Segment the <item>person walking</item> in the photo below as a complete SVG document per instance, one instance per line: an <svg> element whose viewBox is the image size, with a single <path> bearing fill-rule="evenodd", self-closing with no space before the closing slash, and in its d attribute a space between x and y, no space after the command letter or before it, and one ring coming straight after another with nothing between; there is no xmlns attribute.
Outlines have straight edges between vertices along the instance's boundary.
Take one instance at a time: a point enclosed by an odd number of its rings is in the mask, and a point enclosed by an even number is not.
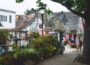
<svg viewBox="0 0 90 65"><path fill-rule="evenodd" d="M77 34L76 39L76 46L77 52L81 51L82 46L82 42L79 34L78 36Z"/></svg>

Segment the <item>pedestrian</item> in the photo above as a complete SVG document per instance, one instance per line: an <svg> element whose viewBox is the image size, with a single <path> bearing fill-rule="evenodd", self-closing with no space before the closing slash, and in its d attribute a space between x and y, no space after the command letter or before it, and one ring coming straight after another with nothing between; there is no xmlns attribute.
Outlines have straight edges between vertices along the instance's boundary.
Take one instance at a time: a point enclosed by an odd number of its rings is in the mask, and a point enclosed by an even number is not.
<svg viewBox="0 0 90 65"><path fill-rule="evenodd" d="M82 42L79 34L78 36L77 34L76 39L76 46L77 52L81 51L82 46Z"/></svg>
<svg viewBox="0 0 90 65"><path fill-rule="evenodd" d="M82 42L81 37L79 37L79 47L80 51L81 51L83 43L83 40Z"/></svg>

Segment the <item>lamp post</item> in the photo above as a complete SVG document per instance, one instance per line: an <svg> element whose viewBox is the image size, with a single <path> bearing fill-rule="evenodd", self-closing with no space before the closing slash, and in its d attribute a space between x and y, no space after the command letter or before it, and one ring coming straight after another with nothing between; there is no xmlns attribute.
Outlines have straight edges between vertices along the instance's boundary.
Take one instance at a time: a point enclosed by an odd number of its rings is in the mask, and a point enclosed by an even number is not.
<svg viewBox="0 0 90 65"><path fill-rule="evenodd" d="M55 30L57 33L57 38L59 42L61 50L60 49L60 54L63 54L64 49L65 49L62 43L63 37L64 27L61 21L58 19L55 23Z"/></svg>
<svg viewBox="0 0 90 65"><path fill-rule="evenodd" d="M42 35L43 37L44 33L43 30L44 32L43 27L43 14L41 14L42 16Z"/></svg>
<svg viewBox="0 0 90 65"><path fill-rule="evenodd" d="M44 34L43 24L44 22L44 10L40 10L42 21L42 37Z"/></svg>
<svg viewBox="0 0 90 65"><path fill-rule="evenodd" d="M58 19L55 23L55 31L57 31L58 39L58 41L61 41L62 33L64 31L64 27L61 21L59 20Z"/></svg>

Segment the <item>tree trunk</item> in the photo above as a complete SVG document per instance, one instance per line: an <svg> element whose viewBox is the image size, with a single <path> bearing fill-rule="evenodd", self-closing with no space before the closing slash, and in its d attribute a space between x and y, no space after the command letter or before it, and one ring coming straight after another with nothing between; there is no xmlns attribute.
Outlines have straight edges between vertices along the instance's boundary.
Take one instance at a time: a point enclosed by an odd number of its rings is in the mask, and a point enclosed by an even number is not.
<svg viewBox="0 0 90 65"><path fill-rule="evenodd" d="M84 42L83 47L83 56L85 57L86 63L90 65L90 0L85 0L86 4L85 16L85 20L84 33L84 41L83 44Z"/></svg>
<svg viewBox="0 0 90 65"><path fill-rule="evenodd" d="M85 62L90 64L90 19L88 18L86 19L85 20L84 32L84 36L83 47L83 54L85 61Z"/></svg>

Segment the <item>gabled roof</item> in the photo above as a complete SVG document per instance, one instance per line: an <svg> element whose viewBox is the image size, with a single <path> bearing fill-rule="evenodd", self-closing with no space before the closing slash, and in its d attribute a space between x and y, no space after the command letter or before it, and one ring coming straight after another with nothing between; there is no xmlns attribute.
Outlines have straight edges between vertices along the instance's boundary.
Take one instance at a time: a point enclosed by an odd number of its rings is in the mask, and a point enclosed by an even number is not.
<svg viewBox="0 0 90 65"><path fill-rule="evenodd" d="M71 12L57 12L53 14L55 15L51 18L54 18L58 16L62 21L63 22L75 24L78 24L79 20L80 17L76 15Z"/></svg>
<svg viewBox="0 0 90 65"><path fill-rule="evenodd" d="M78 24L79 20L80 17L76 15L71 12L65 12L66 16L68 20L68 22L75 24Z"/></svg>
<svg viewBox="0 0 90 65"><path fill-rule="evenodd" d="M37 18L38 14L37 13L34 15L35 16L31 18L33 19L25 20L21 20L20 19L21 25L17 26L16 27L16 28L9 30L12 31L19 31L27 27L32 24L35 20ZM16 21L18 22L20 21ZM20 23L19 23L19 24L20 24Z"/></svg>
<svg viewBox="0 0 90 65"><path fill-rule="evenodd" d="M71 12L55 12L52 18L50 19L53 20L55 18L59 17L61 22L65 25L66 28L68 25L69 29L74 30L78 29L78 25L80 20L79 19L80 17L76 15Z"/></svg>
<svg viewBox="0 0 90 65"><path fill-rule="evenodd" d="M68 20L65 13L63 12L56 12L52 15L54 16L50 19L53 19L58 17L61 21L64 25L67 21L68 23Z"/></svg>
<svg viewBox="0 0 90 65"><path fill-rule="evenodd" d="M19 27L27 23L27 19L29 21L34 17L30 15L16 15L16 27Z"/></svg>

